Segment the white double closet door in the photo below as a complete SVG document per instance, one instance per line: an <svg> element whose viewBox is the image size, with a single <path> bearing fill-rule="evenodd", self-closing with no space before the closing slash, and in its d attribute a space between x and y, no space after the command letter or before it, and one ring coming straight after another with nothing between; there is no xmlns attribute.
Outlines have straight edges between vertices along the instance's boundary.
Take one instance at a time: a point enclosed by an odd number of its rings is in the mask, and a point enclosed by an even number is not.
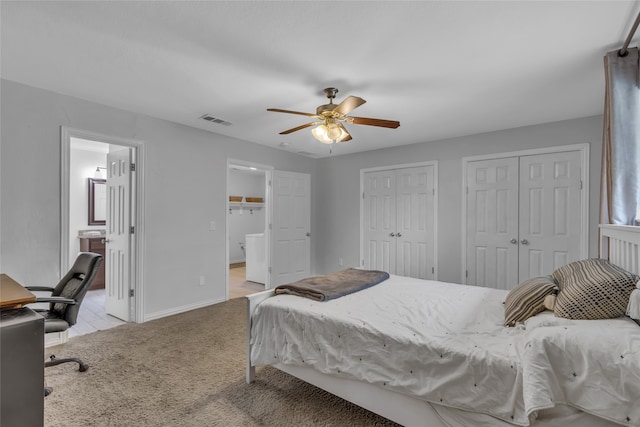
<svg viewBox="0 0 640 427"><path fill-rule="evenodd" d="M363 225L362 264L364 268L387 271L391 274L426 279L435 278L435 192L434 165L389 170L365 172L363 176Z"/></svg>
<svg viewBox="0 0 640 427"><path fill-rule="evenodd" d="M580 258L581 236L582 201L581 163L579 150L563 152L473 161L467 164L466 224L467 228L466 283L502 289L511 289L527 278L549 274L557 267Z"/></svg>

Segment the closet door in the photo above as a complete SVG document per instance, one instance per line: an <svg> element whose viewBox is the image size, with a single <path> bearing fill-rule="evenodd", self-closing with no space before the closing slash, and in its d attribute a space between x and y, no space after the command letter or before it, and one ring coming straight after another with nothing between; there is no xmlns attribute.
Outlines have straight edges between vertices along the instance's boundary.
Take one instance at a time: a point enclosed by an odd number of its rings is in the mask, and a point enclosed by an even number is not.
<svg viewBox="0 0 640 427"><path fill-rule="evenodd" d="M434 166L421 167L401 169L397 170L396 179L397 183L396 202L397 221L396 230L397 247L396 262L396 275L427 279L433 278L435 273L433 240L434 232Z"/></svg>
<svg viewBox="0 0 640 427"><path fill-rule="evenodd" d="M473 161L467 164L467 271L466 284L503 289L510 289L514 283L518 284L518 157Z"/></svg>
<svg viewBox="0 0 640 427"><path fill-rule="evenodd" d="M363 214L363 268L385 270L392 274L425 279L435 278L435 166L425 166L364 173Z"/></svg>
<svg viewBox="0 0 640 427"><path fill-rule="evenodd" d="M532 277L549 274L558 267L579 259L580 235L581 186L580 153L576 151L551 154L527 156L520 157L520 194L519 253L519 281Z"/></svg>
<svg viewBox="0 0 640 427"><path fill-rule="evenodd" d="M549 274L558 267L580 258L582 190L579 150L564 152L474 161L467 163L467 245L466 284L505 289L511 289L527 278Z"/></svg>
<svg viewBox="0 0 640 427"><path fill-rule="evenodd" d="M368 172L364 174L364 190L363 229L364 233L363 240L363 268L380 270L395 274L396 268L396 248L397 240L395 236L396 230L396 182L394 170L374 172Z"/></svg>

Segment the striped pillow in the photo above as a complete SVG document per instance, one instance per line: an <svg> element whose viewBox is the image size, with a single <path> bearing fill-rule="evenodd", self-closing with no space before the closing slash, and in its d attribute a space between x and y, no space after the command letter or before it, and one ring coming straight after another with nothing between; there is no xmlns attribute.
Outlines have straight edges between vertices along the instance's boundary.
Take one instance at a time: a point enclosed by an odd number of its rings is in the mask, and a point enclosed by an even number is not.
<svg viewBox="0 0 640 427"><path fill-rule="evenodd" d="M514 326L516 322L522 322L546 309L544 303L545 297L556 293L558 289L556 284L551 276L541 276L525 280L509 292L504 303L505 307L505 326Z"/></svg>
<svg viewBox="0 0 640 427"><path fill-rule="evenodd" d="M559 268L551 274L560 287L554 310L556 316L571 319L605 319L623 316L626 310L631 292L635 289L639 277L603 259L595 258L573 262Z"/></svg>

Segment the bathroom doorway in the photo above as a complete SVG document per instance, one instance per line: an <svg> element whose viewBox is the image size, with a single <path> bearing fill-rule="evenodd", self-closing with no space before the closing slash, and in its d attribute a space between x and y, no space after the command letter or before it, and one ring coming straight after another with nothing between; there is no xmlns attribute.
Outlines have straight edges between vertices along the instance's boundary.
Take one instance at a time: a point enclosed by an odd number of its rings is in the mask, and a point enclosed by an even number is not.
<svg viewBox="0 0 640 427"><path fill-rule="evenodd" d="M228 276L227 299L240 297L264 290L268 288L269 276L268 270L269 262L269 231L268 227L270 214L270 185L272 169L267 166L248 163L240 161L229 160L228 164L227 183L228 204L227 217L227 232Z"/></svg>
<svg viewBox="0 0 640 427"><path fill-rule="evenodd" d="M142 279L137 268L142 253L138 252L143 234L141 226L143 214L139 201L142 191L142 142L118 138L70 128L62 127L61 187L62 192L60 272L67 272L80 251L90 251L103 255L102 265L82 305L76 325L69 332L69 336L80 335L116 326L126 322L139 322L142 311L139 305L141 301ZM109 227L115 224L127 224L123 232L119 227ZM110 194L119 194L117 200L108 200ZM119 201L127 201L122 206L118 205ZM63 343L68 337L59 337Z"/></svg>

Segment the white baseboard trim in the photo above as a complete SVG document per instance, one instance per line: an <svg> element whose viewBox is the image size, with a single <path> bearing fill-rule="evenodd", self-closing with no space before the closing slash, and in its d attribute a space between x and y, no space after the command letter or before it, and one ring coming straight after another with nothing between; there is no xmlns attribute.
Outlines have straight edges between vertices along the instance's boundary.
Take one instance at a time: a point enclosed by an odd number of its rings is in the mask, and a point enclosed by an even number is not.
<svg viewBox="0 0 640 427"><path fill-rule="evenodd" d="M45 334L45 339L44 346L45 348L68 342L68 331L64 331L62 332Z"/></svg>
<svg viewBox="0 0 640 427"><path fill-rule="evenodd" d="M220 298L202 301L198 303L181 306L170 309L144 315L144 322L182 313L196 309L220 303L225 301L224 297Z"/></svg>

